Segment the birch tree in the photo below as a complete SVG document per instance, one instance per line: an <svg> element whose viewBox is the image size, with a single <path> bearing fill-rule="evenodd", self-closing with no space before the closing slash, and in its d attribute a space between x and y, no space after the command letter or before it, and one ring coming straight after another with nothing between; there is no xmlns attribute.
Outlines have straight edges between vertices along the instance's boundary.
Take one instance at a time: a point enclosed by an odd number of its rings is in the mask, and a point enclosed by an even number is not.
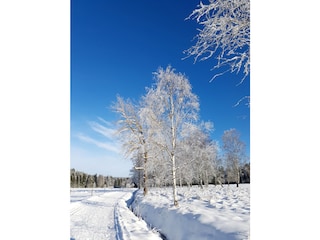
<svg viewBox="0 0 320 240"><path fill-rule="evenodd" d="M194 177L194 172L192 166L192 160L193 162L192 153L192 144L189 143L190 139L187 138L182 140L177 148L176 155L177 153L177 164L178 168L177 171L179 182L180 188L184 182L185 183L186 183L189 188L192 184Z"/></svg>
<svg viewBox="0 0 320 240"><path fill-rule="evenodd" d="M166 154L171 166L172 183L173 191L173 197L174 205L178 206L176 182L177 178L176 174L177 170L176 165L176 158L177 142L181 136L180 135L183 123L188 122L196 121L198 118L199 104L198 97L192 93L192 88L187 77L180 73L176 73L174 69L169 65L166 69L160 68L154 73L155 83L147 92L145 102L149 105L145 109L149 110L148 117L148 121L152 129L157 129L156 133L158 137L156 142Z"/></svg>
<svg viewBox="0 0 320 240"><path fill-rule="evenodd" d="M187 19L196 20L201 27L198 34L195 37L196 41L195 45L184 51L187 57L193 56L195 61L202 61L211 58L216 58L216 65L214 65L213 69L218 69L226 66L225 70L213 76L212 80L226 72L238 73L242 72L244 75L240 83L249 75L250 69L250 0L209 0L209 4L203 4L200 0L200 3L195 10L191 13Z"/></svg>
<svg viewBox="0 0 320 240"><path fill-rule="evenodd" d="M245 144L240 139L240 134L236 129L232 128L232 129L224 131L222 138L224 154L225 162L226 162L227 178L228 182L231 181L235 181L238 188L238 186L240 182L240 169L242 162L243 159L245 155Z"/></svg>
<svg viewBox="0 0 320 240"><path fill-rule="evenodd" d="M204 182L207 187L209 182L209 178L214 176L216 167L215 165L217 154L217 146L215 142L210 140L210 133L213 129L213 124L210 122L202 122L199 124L185 124L182 133L185 137L184 141L186 149L185 150L188 157L192 161L186 161L190 164L189 168L192 169L194 179L199 185L202 189Z"/></svg>
<svg viewBox="0 0 320 240"><path fill-rule="evenodd" d="M170 183L170 165L168 161L164 161L165 157L166 159L166 154L161 148L158 144L152 144L151 154L152 154L151 162L149 162L149 171L148 171L150 178L148 179L152 178L154 186L161 187L166 185Z"/></svg>
<svg viewBox="0 0 320 240"><path fill-rule="evenodd" d="M147 137L148 139L147 131L144 126L140 115L139 114L140 109L140 105L134 105L129 99L125 100L121 97L117 95L117 103L113 104L112 109L120 115L120 119L118 122L119 127L117 133L119 134L122 145L124 151L126 156L132 156L135 154L142 154L144 164L141 170L143 170L144 196L148 193L147 185L147 170L148 154ZM141 156L137 156L138 159Z"/></svg>

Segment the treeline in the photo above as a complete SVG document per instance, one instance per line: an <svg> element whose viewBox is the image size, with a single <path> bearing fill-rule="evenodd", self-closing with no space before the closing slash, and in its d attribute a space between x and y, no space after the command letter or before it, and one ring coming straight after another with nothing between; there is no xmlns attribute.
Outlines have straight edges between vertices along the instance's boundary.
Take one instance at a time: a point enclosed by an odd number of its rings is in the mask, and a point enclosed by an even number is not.
<svg viewBox="0 0 320 240"><path fill-rule="evenodd" d="M122 178L109 176L97 175L98 174L93 175L87 174L83 172L76 171L75 169L71 169L70 172L70 187L73 188L111 188L109 187L119 188L132 187L132 182L130 178Z"/></svg>
<svg viewBox="0 0 320 240"><path fill-rule="evenodd" d="M199 185L201 187L206 186L209 184L215 185L230 184L237 184L237 180L230 175L230 171L226 168L220 165L215 172L208 172L204 171L199 177L191 177L191 181L186 181L183 174L178 174L177 179L178 184L180 187L183 186ZM159 178L159 174L155 174L153 171L147 173L148 183L148 187L164 187L171 186L171 182L169 173L167 176L163 175L161 181ZM239 171L239 183L250 183L250 163L245 163L244 165L240 166ZM143 173L132 168L131 173L132 182L136 188L137 187L141 188L144 184L143 179Z"/></svg>

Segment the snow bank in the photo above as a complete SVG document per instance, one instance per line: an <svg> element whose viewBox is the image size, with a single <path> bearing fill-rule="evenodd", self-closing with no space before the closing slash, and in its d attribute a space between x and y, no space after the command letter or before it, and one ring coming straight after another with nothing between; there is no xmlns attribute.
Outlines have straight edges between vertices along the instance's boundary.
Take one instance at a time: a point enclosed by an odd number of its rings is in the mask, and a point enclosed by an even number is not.
<svg viewBox="0 0 320 240"><path fill-rule="evenodd" d="M115 222L116 230L118 233L119 239L124 240L161 240L158 233L149 229L145 221L143 221L135 216L133 212L129 211L128 207L127 202L131 202L132 192L130 192L119 200L115 208Z"/></svg>
<svg viewBox="0 0 320 240"><path fill-rule="evenodd" d="M142 191L138 192L132 206L135 213L140 216L149 224L156 228L170 240L191 240L208 239L231 240L235 239L240 240L245 239L249 239L250 215L250 184L240 185L238 189L232 185L223 187L219 186L210 186L207 188L201 189L197 187L187 188L178 188L179 208L173 207L172 188L160 189L150 189L149 194L144 198Z"/></svg>

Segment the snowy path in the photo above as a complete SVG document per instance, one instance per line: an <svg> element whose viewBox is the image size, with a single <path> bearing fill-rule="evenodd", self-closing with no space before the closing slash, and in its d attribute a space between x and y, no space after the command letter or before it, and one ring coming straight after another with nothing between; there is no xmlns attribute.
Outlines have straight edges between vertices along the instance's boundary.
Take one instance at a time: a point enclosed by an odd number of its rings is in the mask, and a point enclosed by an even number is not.
<svg viewBox="0 0 320 240"><path fill-rule="evenodd" d="M78 189L79 190L74 189L71 193L71 201L70 218L71 222L70 227L70 239L75 240L89 239L102 240L106 240L110 239L114 240L141 239L161 239L157 234L149 230L145 222L137 218L127 207L126 200L130 199L133 193L134 189L116 189L112 190L110 189L91 192L89 189L84 190Z"/></svg>
<svg viewBox="0 0 320 240"><path fill-rule="evenodd" d="M125 196L128 193L120 192L108 192L98 196L93 196L87 199L80 202L74 203L77 204L71 211L71 236L75 239L83 238L84 239L115 239L116 233L115 229L114 216L115 208L116 204L120 198Z"/></svg>

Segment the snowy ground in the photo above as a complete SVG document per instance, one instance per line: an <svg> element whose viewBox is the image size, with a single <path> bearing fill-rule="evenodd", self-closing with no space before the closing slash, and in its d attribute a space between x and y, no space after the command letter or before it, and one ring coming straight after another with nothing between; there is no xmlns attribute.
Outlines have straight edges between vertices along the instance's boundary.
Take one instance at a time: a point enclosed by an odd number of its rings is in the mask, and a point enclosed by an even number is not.
<svg viewBox="0 0 320 240"><path fill-rule="evenodd" d="M127 240L160 239L159 234L150 230L145 222L136 217L127 207L127 201L129 201L132 196L135 189L96 189L93 191L90 189L71 189L71 207L70 212L71 216L70 231L70 240L94 240L108 240L106 239Z"/></svg>
<svg viewBox="0 0 320 240"><path fill-rule="evenodd" d="M178 188L178 192L179 208L173 207L172 188L160 189L151 189L148 195L144 199L141 191L137 192L136 199L132 205L136 214L140 215L143 219L156 228L169 239L178 240L188 240L211 239L225 240L242 239L249 239L250 225L250 184L241 184L238 189L235 185L226 186L210 186L202 189L196 186L190 188Z"/></svg>
<svg viewBox="0 0 320 240"><path fill-rule="evenodd" d="M221 187L222 186L212 186L202 189L196 186L190 188L184 187L178 189L179 208L173 207L172 192L172 188L151 188L148 195L144 198L141 189L135 195L135 199L131 206L135 214L134 214L126 207L131 203L133 195L136 189L96 189L93 191L90 189L71 189L71 234L70 239L78 240L85 239L114 239L118 240L135 239L161 239L157 231L159 231L169 240L217 239L222 240L245 239L249 239L250 223L250 184L243 184L237 188L233 185Z"/></svg>

